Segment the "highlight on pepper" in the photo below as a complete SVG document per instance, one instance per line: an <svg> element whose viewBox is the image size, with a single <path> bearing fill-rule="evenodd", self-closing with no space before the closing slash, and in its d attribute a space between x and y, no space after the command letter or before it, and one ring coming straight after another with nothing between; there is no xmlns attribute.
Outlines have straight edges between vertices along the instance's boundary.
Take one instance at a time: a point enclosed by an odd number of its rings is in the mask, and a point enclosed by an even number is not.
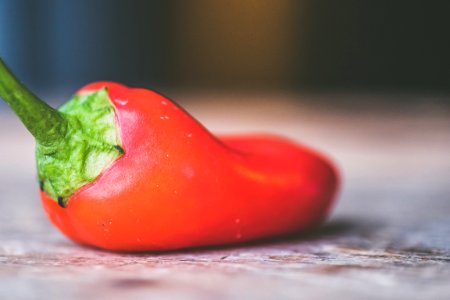
<svg viewBox="0 0 450 300"><path fill-rule="evenodd" d="M289 234L314 228L324 222L332 207L339 181L336 169L328 159L314 150L285 138L267 134L257 135L215 136L185 111L169 99L151 90L128 87L114 82L97 82L84 86L68 102L58 109L54 109L41 100L20 83L0 58L0 96L13 110L36 140L36 155L41 202L51 222L64 234L77 243L115 251L159 251L204 246L229 244Z"/></svg>

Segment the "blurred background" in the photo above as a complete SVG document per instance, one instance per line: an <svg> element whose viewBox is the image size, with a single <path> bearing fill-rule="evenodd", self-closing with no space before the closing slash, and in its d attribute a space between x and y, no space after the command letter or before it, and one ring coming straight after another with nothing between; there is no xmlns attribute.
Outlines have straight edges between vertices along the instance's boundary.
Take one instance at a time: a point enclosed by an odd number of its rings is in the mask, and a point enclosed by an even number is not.
<svg viewBox="0 0 450 300"><path fill-rule="evenodd" d="M114 80L133 86L145 86L163 90L167 93L174 90L229 90L322 91L326 90L355 91L448 92L450 88L450 54L448 6L447 1L365 1L351 0L333 1L295 0L165 1L88 0L68 1L46 0L35 1L19 0L0 0L0 54L23 81L38 92L73 91L86 83L97 80Z"/></svg>
<svg viewBox="0 0 450 300"><path fill-rule="evenodd" d="M306 143L329 154L342 169L345 184L340 205L345 211L359 206L349 199L376 197L380 189L391 194L408 193L411 186L421 187L420 194L416 190L417 206L426 205L430 193L444 194L450 175L450 96L450 48L449 35L450 21L447 1L271 0L186 1L72 0L0 0L0 54L23 82L44 99L56 105L66 101L81 86L93 81L110 80L157 90L181 103L210 130L219 133L257 131L278 133ZM32 138L23 131L22 138L3 124L4 139L13 138L12 146L0 148L0 156L18 158L1 162L4 172L27 172L33 176ZM22 131L24 129L2 101L2 123ZM361 201L364 210L369 202L382 211L391 209L377 201ZM372 184L380 180L384 183L382 187ZM24 153L19 159L18 150Z"/></svg>

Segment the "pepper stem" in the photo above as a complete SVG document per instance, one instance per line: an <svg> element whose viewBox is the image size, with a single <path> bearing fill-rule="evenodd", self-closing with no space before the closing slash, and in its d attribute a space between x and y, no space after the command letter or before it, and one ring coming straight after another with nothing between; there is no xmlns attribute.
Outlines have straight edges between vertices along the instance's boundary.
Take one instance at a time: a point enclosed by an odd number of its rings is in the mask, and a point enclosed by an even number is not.
<svg viewBox="0 0 450 300"><path fill-rule="evenodd" d="M59 112L37 97L22 84L12 73L0 57L0 96L12 109L39 144L49 146L58 142L64 139L67 128L67 122Z"/></svg>

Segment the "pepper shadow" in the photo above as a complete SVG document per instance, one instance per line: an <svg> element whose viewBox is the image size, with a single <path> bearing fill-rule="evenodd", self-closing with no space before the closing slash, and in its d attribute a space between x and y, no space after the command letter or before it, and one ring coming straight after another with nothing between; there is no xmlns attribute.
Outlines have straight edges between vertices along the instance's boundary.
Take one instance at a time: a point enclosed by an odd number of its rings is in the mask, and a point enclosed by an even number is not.
<svg viewBox="0 0 450 300"><path fill-rule="evenodd" d="M370 220L364 220L353 218L338 218L330 221L314 229L306 231L300 231L289 234L255 240L232 245L214 246L198 248L196 250L213 250L236 249L244 247L253 248L274 246L286 244L293 245L311 244L318 243L325 241L339 240L348 237L368 239L384 226L382 223Z"/></svg>
<svg viewBox="0 0 450 300"><path fill-rule="evenodd" d="M376 221L353 218L338 218L330 221L312 230L295 232L290 234L260 239L252 241L248 241L232 244L206 246L182 249L161 251L147 251L135 253L125 252L120 253L140 256L155 255L192 254L205 254L206 252L225 251L233 251L254 249L267 247L292 246L312 245L327 241L328 242L342 240L350 237L363 240L369 239L385 225Z"/></svg>

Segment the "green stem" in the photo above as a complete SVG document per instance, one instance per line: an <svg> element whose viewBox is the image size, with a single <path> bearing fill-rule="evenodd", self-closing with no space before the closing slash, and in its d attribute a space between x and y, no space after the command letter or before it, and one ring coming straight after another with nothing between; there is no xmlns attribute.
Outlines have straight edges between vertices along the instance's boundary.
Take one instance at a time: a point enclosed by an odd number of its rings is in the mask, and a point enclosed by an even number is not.
<svg viewBox="0 0 450 300"><path fill-rule="evenodd" d="M67 122L57 110L51 107L32 93L16 78L5 64L0 57L0 97L10 106L39 144L50 146L64 139L67 128Z"/></svg>

